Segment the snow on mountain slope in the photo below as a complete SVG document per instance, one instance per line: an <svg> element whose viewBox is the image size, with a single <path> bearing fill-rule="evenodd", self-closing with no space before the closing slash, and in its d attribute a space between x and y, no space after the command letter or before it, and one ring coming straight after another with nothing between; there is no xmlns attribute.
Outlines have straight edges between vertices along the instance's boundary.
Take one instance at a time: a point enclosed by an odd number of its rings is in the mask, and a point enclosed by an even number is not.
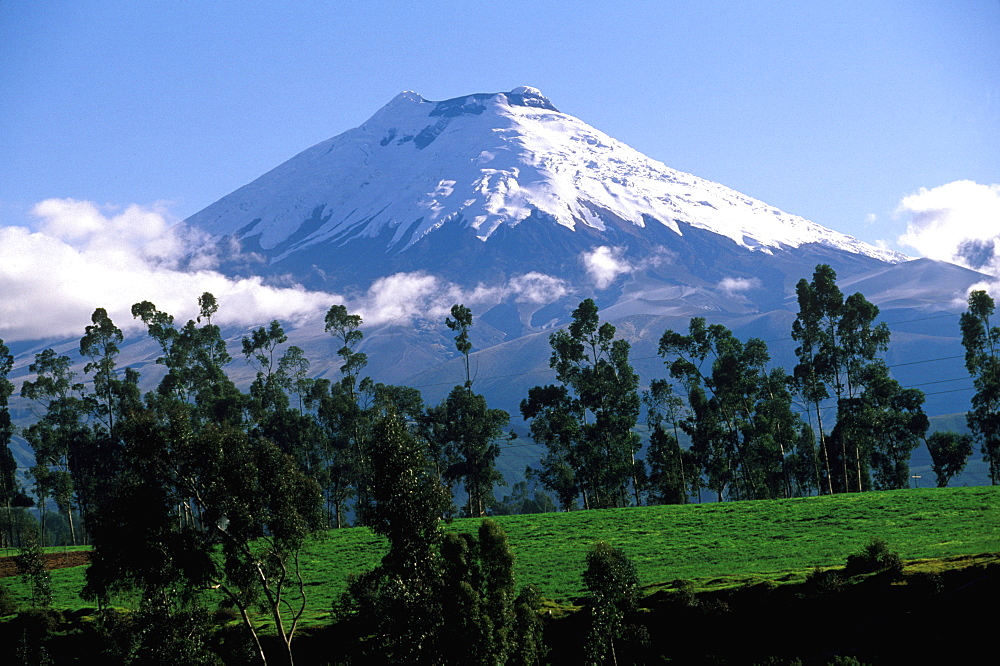
<svg viewBox="0 0 1000 666"><path fill-rule="evenodd" d="M685 225L717 233L748 249L766 252L813 243L894 263L905 257L871 246L719 185L665 166L567 114L561 112L535 88L521 87L506 93L476 94L439 102L428 101L412 91L401 93L362 125L312 147L191 217L188 221L217 236L239 238L274 263L309 247L314 262L318 246L342 246L355 239L387 239L386 253L399 253L446 226L460 225L485 242L503 226L513 227L529 217L546 219L568 230L588 229L599 237L611 219L643 228L658 224L681 236Z"/></svg>

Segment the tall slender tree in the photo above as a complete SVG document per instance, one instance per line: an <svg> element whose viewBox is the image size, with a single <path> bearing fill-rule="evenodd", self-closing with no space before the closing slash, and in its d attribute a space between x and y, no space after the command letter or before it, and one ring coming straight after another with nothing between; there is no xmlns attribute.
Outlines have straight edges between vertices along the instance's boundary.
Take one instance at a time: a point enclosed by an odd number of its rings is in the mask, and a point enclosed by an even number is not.
<svg viewBox="0 0 1000 666"><path fill-rule="evenodd" d="M0 536L8 545L13 545L17 540L12 512L13 508L18 507L31 506L30 498L24 493L17 475L17 464L10 446L14 432L14 428L9 410L9 399L16 387L7 377L13 366L14 359L5 343L0 338L0 504L5 513L3 523L7 529L6 533Z"/></svg>
<svg viewBox="0 0 1000 666"><path fill-rule="evenodd" d="M821 403L831 397L836 398L837 422L850 420L854 403L863 394L869 366L876 362L877 355L887 349L890 335L885 323L875 323L879 309L858 292L845 299L836 282L836 273L829 265L821 264L816 267L812 282L801 279L796 289L800 311L792 328L792 337L800 344L796 351L799 361L794 373L800 392L814 409L819 431L824 487L827 492L861 490L866 485L864 456L857 439L846 437L827 439L821 413ZM843 423L839 431L846 430Z"/></svg>
<svg viewBox="0 0 1000 666"><path fill-rule="evenodd" d="M655 502L670 504L687 504L688 479L693 456L681 448L679 436L683 399L674 392L671 384L664 380L653 380L643 398L647 408L647 423L650 430L650 440L645 459L648 469L649 484Z"/></svg>
<svg viewBox="0 0 1000 666"><path fill-rule="evenodd" d="M972 399L972 409L967 414L967 422L973 436L980 445L983 458L988 464L992 485L1000 484L1000 327L993 325L991 319L995 311L995 301L985 290L975 290L970 293L968 300L968 310L961 315L960 324L965 355L965 366L972 377L976 392Z"/></svg>
<svg viewBox="0 0 1000 666"><path fill-rule="evenodd" d="M440 567L441 517L451 501L447 491L437 478L424 444L410 433L400 415L389 413L377 422L369 447L373 469L370 503L363 505L363 521L376 533L388 538L390 548L376 569L358 578L351 586L350 595L366 635L371 635L372 650L377 658L388 663L435 663L437 656L437 636L441 628Z"/></svg>
<svg viewBox="0 0 1000 666"><path fill-rule="evenodd" d="M469 355L472 349L469 333L473 320L471 311L463 305L453 305L451 312L454 319L446 318L446 325L458 333L455 338L456 348L465 360L466 380L463 386L455 386L443 403L427 410L425 432L429 432L439 448L444 449L444 459L449 463L442 476L448 481L462 481L468 498L467 516L482 516L493 498L493 487L504 479L496 469L495 463L500 453L499 439L503 436L503 428L509 424L509 414L503 410L489 408L484 396L473 391L469 365Z"/></svg>
<svg viewBox="0 0 1000 666"><path fill-rule="evenodd" d="M71 454L81 441L90 437L85 422L86 404L83 398L83 384L76 381L76 374L71 371L71 358L59 355L51 347L35 355L35 362L28 368L37 378L23 382L21 396L36 402L45 410L43 415L23 432L34 452L35 464L29 472L35 481L36 493L40 500L43 522L46 497L51 497L69 522L72 542L76 544L75 524L73 518L75 492L71 470Z"/></svg>
<svg viewBox="0 0 1000 666"><path fill-rule="evenodd" d="M560 470L572 471L587 508L622 506L629 503L628 487L631 481L636 503L637 494L635 454L640 448L639 438L633 431L639 416L638 378L629 361L630 345L626 340L615 338L616 328L609 323L600 321L598 307L592 299L585 299L572 313L573 320L569 326L550 335L551 356L550 364L563 387L535 387L520 407L526 418L544 417L546 422L539 429L551 454L543 461L542 480L564 477ZM572 426L565 417L557 417L559 410L578 421ZM556 487L549 486L553 491L562 494ZM546 459L552 467L544 468Z"/></svg>

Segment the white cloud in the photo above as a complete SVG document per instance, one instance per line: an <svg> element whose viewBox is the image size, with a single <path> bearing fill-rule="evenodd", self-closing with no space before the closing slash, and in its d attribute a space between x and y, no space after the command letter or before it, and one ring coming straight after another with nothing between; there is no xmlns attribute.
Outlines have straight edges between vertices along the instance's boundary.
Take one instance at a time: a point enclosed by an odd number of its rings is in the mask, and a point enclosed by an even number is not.
<svg viewBox="0 0 1000 666"><path fill-rule="evenodd" d="M449 315L452 305L460 303L474 309L485 310L499 303L506 298L513 297L516 302L539 304L551 303L567 294L569 290L564 281L558 278L537 272L516 276L503 285L478 285L470 289L465 289L458 285L422 271L405 273L398 273L376 280L364 295L347 304L348 310L361 314L365 324L378 325L389 323L404 325L416 319L442 320Z"/></svg>
<svg viewBox="0 0 1000 666"><path fill-rule="evenodd" d="M160 207L131 206L121 211L103 210L91 202L51 198L32 209L39 221L37 231L18 226L0 227L0 339L17 340L81 335L94 309L103 306L118 326L125 330L140 330L142 325L131 317L130 305L147 299L182 322L196 314L198 296L208 290L218 298L226 322L251 326L275 318L296 322L325 310L330 304L341 300L337 295L308 291L301 287L277 288L265 285L260 278L231 279L209 269L217 260L203 236L169 219Z"/></svg>
<svg viewBox="0 0 1000 666"><path fill-rule="evenodd" d="M668 260L670 254L663 248L657 248L652 255L637 261L629 261L624 256L624 247L597 246L593 251L581 253L580 259L597 289L605 289L621 274L636 272L650 267L659 265Z"/></svg>
<svg viewBox="0 0 1000 666"><path fill-rule="evenodd" d="M313 316L320 316L334 303L345 303L350 311L361 314L367 325L406 324L416 319L443 320L456 302L484 310L509 297L520 303L547 304L570 292L564 280L537 272L516 276L505 283L465 288L424 272L398 273L375 281L365 293L351 301L332 293L309 291L299 285L278 287L264 283L261 278L232 279L212 269L220 262L215 252L238 252L234 247L220 249L203 234L169 218L160 206L132 206L117 210L102 209L92 202L51 198L32 209L38 220L37 231L18 226L0 227L0 337L6 341L81 336L95 308L103 307L122 330L140 332L145 327L131 316L131 304L147 300L182 322L197 315L197 297L207 291L215 295L220 305L219 323L254 327L275 318L297 324Z"/></svg>
<svg viewBox="0 0 1000 666"><path fill-rule="evenodd" d="M516 302L539 304L547 304L566 296L569 290L564 280L548 275L536 272L531 272L526 274L512 278L508 283L508 291L516 295Z"/></svg>
<svg viewBox="0 0 1000 666"><path fill-rule="evenodd" d="M969 181L957 181L930 189L921 188L918 192L902 199L896 214L910 216L906 234L899 238L900 244L914 248L924 257L951 262L1000 277L1000 184L984 185Z"/></svg>
<svg viewBox="0 0 1000 666"><path fill-rule="evenodd" d="M582 253L581 258L586 270L598 289L605 289L613 282L618 275L632 271L634 267L623 258L623 248L617 247L599 246L592 251Z"/></svg>
<svg viewBox="0 0 1000 666"><path fill-rule="evenodd" d="M759 279L755 278L724 278L718 285L719 290L731 296L735 294L740 293L761 287L761 283Z"/></svg>

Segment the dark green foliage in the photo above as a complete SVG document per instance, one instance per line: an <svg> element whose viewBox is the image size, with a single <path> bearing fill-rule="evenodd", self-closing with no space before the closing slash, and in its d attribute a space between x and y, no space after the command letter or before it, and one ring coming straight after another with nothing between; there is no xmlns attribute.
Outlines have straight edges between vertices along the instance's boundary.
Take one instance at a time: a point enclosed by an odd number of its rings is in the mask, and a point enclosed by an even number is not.
<svg viewBox="0 0 1000 666"><path fill-rule="evenodd" d="M976 392L972 399L972 410L967 413L967 423L975 439L979 442L984 459L989 465L991 480L994 485L1000 484L1000 354L1000 327L991 325L991 318L995 310L994 300L984 290L970 292L968 303L969 308L961 317L962 342L965 349L965 366L972 377Z"/></svg>
<svg viewBox="0 0 1000 666"><path fill-rule="evenodd" d="M431 446L442 477L448 483L463 482L468 498L466 515L476 517L485 515L486 508L494 502L493 487L504 479L494 466L500 452L499 440L510 418L506 411L489 408L484 396L473 392L468 358L472 348L468 334L473 322L472 311L462 305L454 305L450 311L454 319L446 318L446 326L459 333L455 339L456 349L464 356L466 375L464 386L455 386L445 400L436 407L429 408L421 420L423 432Z"/></svg>
<svg viewBox="0 0 1000 666"><path fill-rule="evenodd" d="M696 589L694 582L686 579L678 579L671 582L672 596L684 606L691 607L696 606L698 602L697 597L695 593Z"/></svg>
<svg viewBox="0 0 1000 666"><path fill-rule="evenodd" d="M428 663L434 660L442 614L439 595L440 565L440 517L450 504L448 493L437 479L423 445L408 432L402 418L390 413L377 423L368 451L372 465L371 502L363 507L363 519L372 530L388 539L389 549L379 567L356 580L351 586L351 595L360 626L373 633L370 647L371 653L390 663Z"/></svg>
<svg viewBox="0 0 1000 666"><path fill-rule="evenodd" d="M877 489L905 488L909 477L908 460L929 426L922 409L924 397L920 390L902 388L889 374L887 367L876 356L888 348L889 330L885 323L874 323L880 311L859 292L844 298L836 284L836 273L827 265L818 265L811 283L803 279L797 285L799 311L791 336L800 344L796 351L799 361L794 373L796 388L809 405L820 435L819 459L820 491L829 493L868 490L873 480ZM836 398L837 418L833 432L827 438L821 416L820 403L831 397Z"/></svg>
<svg viewBox="0 0 1000 666"><path fill-rule="evenodd" d="M893 576L899 576L902 572L902 559L898 553L890 550L886 541L879 537L872 537L861 552L849 556L844 570L845 575L851 576L855 575L885 572Z"/></svg>
<svg viewBox="0 0 1000 666"><path fill-rule="evenodd" d="M520 410L524 418L531 421L530 427L533 441L546 447L546 453L541 457L541 470L530 470L533 478L537 478L547 488L554 492L563 511L568 510L574 506L578 497L586 491L586 449L583 445L583 418L579 401L572 397L565 386L535 386L529 390L528 398L521 403Z"/></svg>
<svg viewBox="0 0 1000 666"><path fill-rule="evenodd" d="M20 548L16 559L17 573L28 582L33 606L40 608L48 607L52 601L51 579L49 573L45 568L39 532L31 530L24 535L25 539Z"/></svg>
<svg viewBox="0 0 1000 666"><path fill-rule="evenodd" d="M209 585L214 567L199 525L195 520L190 504L190 496L166 475L172 470L192 471L201 453L183 412L175 412L175 420L165 423L151 409L135 412L120 424L121 447L117 469L112 471L96 512L97 519L91 527L94 546L84 595L102 602L119 591L138 590L143 598L159 599L168 594L177 604L186 604L194 590Z"/></svg>
<svg viewBox="0 0 1000 666"><path fill-rule="evenodd" d="M9 411L9 399L16 387L6 378L13 366L14 359L1 338L0 341L0 513L0 545L14 546L20 538L15 527L16 520L13 512L15 508L30 506L32 502L24 492L17 475L17 464L10 446L14 432L14 428Z"/></svg>
<svg viewBox="0 0 1000 666"><path fill-rule="evenodd" d="M550 364L562 386L534 387L521 405L522 416L532 420L533 438L548 448L538 478L559 496L561 505L566 509L576 496L582 494L585 508L625 506L630 503L628 488L631 481L634 500L638 503L638 491L634 482L634 456L640 446L639 438L632 430L637 422L640 406L638 378L629 362L630 345L627 341L615 338L616 328L609 323L600 323L597 306L592 299L586 299L572 312L573 320L567 329L559 330L550 336L551 355Z"/></svg>
<svg viewBox="0 0 1000 666"><path fill-rule="evenodd" d="M765 368L770 359L765 343L757 338L742 343L723 325L707 325L703 318L693 318L686 336L668 329L661 338L659 348L672 377L682 385L687 394L690 411L681 419L673 418L691 439L692 457L703 471L708 487L719 495L739 499L773 498L790 495L789 477L785 458L795 446L800 421L791 408L791 396L787 388L788 380L780 369L767 372Z"/></svg>
<svg viewBox="0 0 1000 666"><path fill-rule="evenodd" d="M792 337L801 344L796 350L799 361L794 373L799 391L815 409L820 435L821 470L824 476L822 489L826 492L840 492L864 489L867 482L867 461L858 439L849 435L858 431L849 423L842 423L858 413L858 408L854 401L860 397L867 384L865 374L878 353L886 350L889 342L889 330L885 323L874 324L879 309L858 292L845 299L836 284L836 273L829 265L817 265L811 284L802 278L797 286L799 313L792 329ZM842 432L827 441L819 415L821 402L831 396L837 399L837 420Z"/></svg>
<svg viewBox="0 0 1000 666"><path fill-rule="evenodd" d="M837 571L815 567L808 575L806 579L805 586L808 594L818 596L824 596L839 593L843 588L843 579Z"/></svg>
<svg viewBox="0 0 1000 666"><path fill-rule="evenodd" d="M261 421L276 413L288 410L288 399L282 388L282 376L278 373L277 360L275 356L277 347L288 340L279 322L275 320L271 322L268 328L260 327L247 336L242 337L242 350L249 364L257 370L257 375L250 388L250 411L254 419Z"/></svg>
<svg viewBox="0 0 1000 666"><path fill-rule="evenodd" d="M683 399L674 393L671 385L663 380L653 380L643 399L647 407L647 422L651 430L649 445L646 454L647 484L650 503L687 504L687 493L690 488L689 481L701 475L693 453L684 451L680 445L678 434L681 428Z"/></svg>
<svg viewBox="0 0 1000 666"><path fill-rule="evenodd" d="M477 535L450 533L442 538L439 518L450 502L445 489L437 479L422 442L411 435L399 417L389 413L378 422L370 453L375 472L371 488L373 501L366 509L365 521L377 533L389 538L389 550L378 567L352 582L345 609L359 629L372 637L362 649L367 661L376 660L391 663L504 664L515 658L536 660L542 653L539 622L516 605L513 556L504 531L492 520L481 521ZM533 611L538 600L527 596L519 602Z"/></svg>
<svg viewBox="0 0 1000 666"><path fill-rule="evenodd" d="M469 335L469 331L473 322L473 318L471 310L463 305L457 304L452 306L451 311L452 318L446 318L446 324L448 328L459 333L455 339L455 344L457 351L463 355L464 359L466 379L465 385L471 387L472 381L470 367L469 356L472 349L472 344Z"/></svg>
<svg viewBox="0 0 1000 666"><path fill-rule="evenodd" d="M972 436L967 434L960 434L952 431L932 433L927 439L926 444L932 459L932 466L935 473L938 487L946 487L950 479L961 473L972 453Z"/></svg>
<svg viewBox="0 0 1000 666"><path fill-rule="evenodd" d="M136 399L123 402L113 436L106 438L111 453L102 472L93 527L94 548L84 593L104 605L119 591L138 591L141 610L159 618L157 628L185 627L200 591L209 587L220 589L238 610L261 659L265 658L249 613L259 607L270 615L291 662L291 642L305 606L305 590L297 556L308 535L321 526L321 491L289 454L262 435L262 430L277 430L282 416L303 416L290 410L273 372L273 352L284 336L276 321L247 340L245 350L260 368L251 403L257 427L246 428L242 416L246 400L225 376L221 366L229 361L218 327L210 323L219 306L207 292L199 299L201 327L190 320L182 330L174 329L171 318L147 302L132 309L162 346L167 373L154 394L147 395L145 405ZM299 442L290 437L285 446L295 449Z"/></svg>
<svg viewBox="0 0 1000 666"><path fill-rule="evenodd" d="M903 389L896 380L891 378L883 362L877 361L869 364L862 374L866 386L860 399L852 399L852 405L844 409L844 419L855 419L851 437L858 450L862 452L860 469L865 470L866 460L870 462L875 488L881 490L906 488L909 483L909 460L912 452L923 439L930 422L923 411L924 393L916 389ZM867 475L863 473L861 487L866 488Z"/></svg>
<svg viewBox="0 0 1000 666"><path fill-rule="evenodd" d="M597 542L587 555L587 565L583 575L584 583L590 595L589 599L591 620L586 643L587 663L618 663L617 653L632 645L645 643L646 637L644 628L627 623L627 616L637 610L639 595L639 579L634 563L627 557L622 549L612 547L604 542Z"/></svg>
<svg viewBox="0 0 1000 666"><path fill-rule="evenodd" d="M443 617L438 640L439 661L450 664L502 664L507 662L519 640L516 630L515 589L513 570L514 559L505 534L493 520L484 520L480 525L477 536L452 533L446 535L441 547L442 561L441 597Z"/></svg>
<svg viewBox="0 0 1000 666"><path fill-rule="evenodd" d="M83 397L83 385L75 381L76 375L70 369L70 357L57 355L53 349L47 349L35 355L35 362L28 368L37 378L23 382L21 395L35 402L45 410L41 417L22 433L35 453L35 464L29 471L35 483L35 494L39 499L43 523L47 498L52 498L61 513L67 516L71 529L71 540L75 546L76 540L72 513L76 492L72 472L74 451L86 447L91 434L84 422L87 404Z"/></svg>
<svg viewBox="0 0 1000 666"><path fill-rule="evenodd" d="M244 398L222 369L231 361L219 327L211 323L211 319L218 309L214 296L206 292L199 298L200 314L196 321L190 320L180 329L175 328L172 315L158 311L152 303L146 301L133 305L131 311L134 318L139 318L146 324L149 335L160 344L163 354L156 362L167 367L167 373L158 386L156 394L147 396L148 400L185 405L192 415L197 426L208 421L223 424L238 424L242 423ZM206 324L198 326L204 318Z"/></svg>
<svg viewBox="0 0 1000 666"><path fill-rule="evenodd" d="M15 601L6 585L0 584L0 617L12 614L18 610L16 601Z"/></svg>
<svg viewBox="0 0 1000 666"><path fill-rule="evenodd" d="M523 586L515 601L514 607L515 639L513 649L508 659L508 664L522 666L530 666L541 663L549 651L544 641L544 625L539 614L542 606L542 599L537 589L529 585Z"/></svg>
<svg viewBox="0 0 1000 666"><path fill-rule="evenodd" d="M201 438L205 456L213 466L205 476L215 478L200 494L203 504L203 521L214 528L209 538L214 542L221 542L223 557L221 574L216 583L239 609L248 629L253 627L247 611L260 607L269 613L291 661L291 643L307 602L299 561L299 553L308 537L322 525L322 501L319 486L298 467L293 459L268 440L261 438L250 438L240 429L208 429ZM288 599L293 591L299 599L293 604Z"/></svg>
<svg viewBox="0 0 1000 666"><path fill-rule="evenodd" d="M41 666L55 663L47 649L53 634L56 630L60 619L58 612L48 608L33 608L20 612L12 624L13 633L18 637L17 645L10 651L15 657L17 663L27 666Z"/></svg>
<svg viewBox="0 0 1000 666"><path fill-rule="evenodd" d="M468 387L456 386L439 406L428 409L425 420L432 439L438 447L444 450L444 460L449 463L443 470L442 476L446 482L462 481L469 499L466 514L472 517L484 516L487 506L494 501L493 488L503 477L495 468L495 462L500 453L499 439L503 436L503 428L509 424L509 414L503 410L489 408L484 395L472 392Z"/></svg>
<svg viewBox="0 0 1000 666"><path fill-rule="evenodd" d="M529 492L529 486L528 481L518 481L511 488L511 494L505 496L491 507L493 516L511 515L534 514L557 511L557 507L551 498L532 484L532 492Z"/></svg>
<svg viewBox="0 0 1000 666"><path fill-rule="evenodd" d="M206 610L195 605L179 610L166 606L161 602L147 600L134 612L125 612L109 609L102 612L100 618L101 628L107 651L104 657L123 664L144 664L170 666L181 664L204 666L222 664L221 660L211 649L209 638L212 628L212 616Z"/></svg>

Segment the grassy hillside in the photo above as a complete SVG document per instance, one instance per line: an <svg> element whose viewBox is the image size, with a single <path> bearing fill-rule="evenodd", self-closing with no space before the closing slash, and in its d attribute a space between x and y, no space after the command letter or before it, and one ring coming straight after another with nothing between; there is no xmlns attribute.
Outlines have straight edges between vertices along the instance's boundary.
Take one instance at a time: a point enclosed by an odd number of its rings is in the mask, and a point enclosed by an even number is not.
<svg viewBox="0 0 1000 666"><path fill-rule="evenodd" d="M643 584L652 588L679 579L690 579L701 588L754 578L774 580L803 577L812 567L842 565L848 555L859 551L872 536L882 537L905 559L940 557L1000 551L1000 487L965 488L921 489L792 499L678 506L664 506L503 517L495 519L504 527L517 558L517 583L536 585L544 596L559 604L570 604L583 593L581 577L587 550L600 539L622 548L635 560ZM310 543L302 558L309 596L309 624L326 622L333 603L346 588L346 577L374 567L383 555L386 544L364 527L325 532ZM84 567L53 571L57 608L75 609L90 606L75 594L83 584ZM447 530L474 531L479 521L465 518L445 526ZM2 580L16 596L23 599L28 591L17 577Z"/></svg>

